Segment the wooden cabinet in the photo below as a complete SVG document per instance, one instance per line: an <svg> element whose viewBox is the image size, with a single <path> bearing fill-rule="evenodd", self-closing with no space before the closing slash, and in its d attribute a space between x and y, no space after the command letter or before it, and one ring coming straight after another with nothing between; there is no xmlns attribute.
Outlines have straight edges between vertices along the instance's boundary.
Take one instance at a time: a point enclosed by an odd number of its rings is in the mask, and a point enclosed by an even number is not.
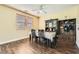
<svg viewBox="0 0 79 59"><path fill-rule="evenodd" d="M69 33L66 32L64 33L59 35L58 42L57 43L59 47L72 48L76 47L75 46L75 42L76 44L75 39L75 33L73 33L67 32Z"/></svg>
<svg viewBox="0 0 79 59"><path fill-rule="evenodd" d="M55 32L57 29L57 19L49 19L51 20L46 20L45 23L45 31L50 32Z"/></svg>
<svg viewBox="0 0 79 59"><path fill-rule="evenodd" d="M69 48L73 47L72 48L76 46L76 19L69 19L65 20L62 20L57 23L59 23L58 28L59 26L58 30L59 28L59 36L57 44L59 46L68 48L71 47Z"/></svg>

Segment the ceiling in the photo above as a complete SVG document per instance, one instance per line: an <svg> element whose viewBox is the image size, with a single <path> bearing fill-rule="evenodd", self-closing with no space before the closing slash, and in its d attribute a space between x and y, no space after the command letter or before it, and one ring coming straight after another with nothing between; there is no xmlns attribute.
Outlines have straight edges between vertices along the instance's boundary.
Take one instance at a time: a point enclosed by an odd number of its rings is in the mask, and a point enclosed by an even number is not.
<svg viewBox="0 0 79 59"><path fill-rule="evenodd" d="M25 11L34 15L40 16L41 15L52 14L60 12L74 6L79 5L77 4L43 4L44 8L43 9L48 13L44 14L46 13L38 13L35 11L33 10L39 10L41 4L10 4L8 5L14 7L23 11Z"/></svg>

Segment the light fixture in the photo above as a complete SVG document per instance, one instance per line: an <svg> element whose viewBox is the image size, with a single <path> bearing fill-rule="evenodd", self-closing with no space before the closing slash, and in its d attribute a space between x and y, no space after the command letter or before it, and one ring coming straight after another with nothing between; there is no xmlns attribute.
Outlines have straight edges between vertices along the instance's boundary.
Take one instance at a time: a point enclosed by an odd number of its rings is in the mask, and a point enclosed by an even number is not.
<svg viewBox="0 0 79 59"><path fill-rule="evenodd" d="M42 5L42 3L39 7L39 9L37 9L31 10L39 14L46 14L47 12L45 10L45 5Z"/></svg>

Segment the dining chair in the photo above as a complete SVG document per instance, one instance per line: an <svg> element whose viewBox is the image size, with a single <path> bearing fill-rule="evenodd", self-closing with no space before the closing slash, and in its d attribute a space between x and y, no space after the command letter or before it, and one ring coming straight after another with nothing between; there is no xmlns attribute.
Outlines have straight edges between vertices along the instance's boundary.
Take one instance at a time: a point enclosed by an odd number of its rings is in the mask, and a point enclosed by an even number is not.
<svg viewBox="0 0 79 59"><path fill-rule="evenodd" d="M31 37L32 43L33 41L37 42L38 36L36 34L36 30L32 29L31 32Z"/></svg>
<svg viewBox="0 0 79 59"><path fill-rule="evenodd" d="M38 31L39 39L39 43L44 46L46 43L47 45L47 38L45 38L44 31L45 30L40 30Z"/></svg>

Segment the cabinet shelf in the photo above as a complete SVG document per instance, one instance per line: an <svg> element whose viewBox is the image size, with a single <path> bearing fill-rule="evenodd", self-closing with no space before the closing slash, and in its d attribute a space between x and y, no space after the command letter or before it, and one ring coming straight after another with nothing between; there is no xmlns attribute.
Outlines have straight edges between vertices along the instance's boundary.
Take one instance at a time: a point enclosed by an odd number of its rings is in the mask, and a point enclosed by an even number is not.
<svg viewBox="0 0 79 59"><path fill-rule="evenodd" d="M49 19L51 20L46 20L45 23L45 31L49 32L53 32L57 30L57 23L58 19Z"/></svg>

